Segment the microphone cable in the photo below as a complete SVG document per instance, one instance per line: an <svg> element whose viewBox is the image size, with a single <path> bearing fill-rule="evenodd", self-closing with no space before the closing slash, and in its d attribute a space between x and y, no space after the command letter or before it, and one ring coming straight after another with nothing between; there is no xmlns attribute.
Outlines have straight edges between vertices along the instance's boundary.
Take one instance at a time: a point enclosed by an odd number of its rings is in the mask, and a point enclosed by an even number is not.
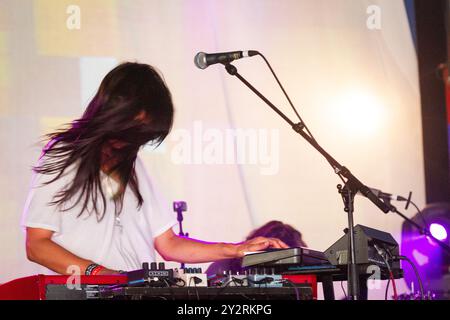
<svg viewBox="0 0 450 320"><path fill-rule="evenodd" d="M261 56L263 60L264 60L271 72L278 84L285 96L293 110L296 115L306 130L313 141L317 143L317 142L313 135L308 128L306 124L301 117L292 102L290 98L280 81L275 72L266 58L263 54L258 51L257 50L257 55Z"/></svg>
<svg viewBox="0 0 450 320"><path fill-rule="evenodd" d="M258 51L256 51L259 56L264 60L271 72L278 84L285 96L293 110L299 120L301 125L304 127L310 138L316 145L319 145L317 141L301 117L284 88L272 67L271 66L269 62L263 54ZM336 170L340 170L330 163L330 164L339 177L343 182L345 184L346 182L342 175Z"/></svg>
<svg viewBox="0 0 450 320"><path fill-rule="evenodd" d="M395 256L394 259L397 260L402 260L406 261L410 264L414 271L414 272L419 284L421 297L421 301L425 299L424 294L424 290L423 283L421 279L420 275L415 265L408 257L399 255L401 256Z"/></svg>
<svg viewBox="0 0 450 320"><path fill-rule="evenodd" d="M411 203L415 208L416 209L418 214L423 222L425 227L426 227L428 230L429 226L422 211L419 208L411 199L412 195L412 193L410 190L408 197L409 198L401 197L403 196L398 196L396 200L398 201L402 201L406 202L405 207L405 209L406 211Z"/></svg>
<svg viewBox="0 0 450 320"><path fill-rule="evenodd" d="M398 300L398 297L396 285L393 273L387 257L387 250L383 249L385 248L380 248L377 244L373 244L378 253L385 263L389 273L389 278L385 293L385 300L387 300L387 295L390 281L391 282L392 281L393 288L394 294L394 300Z"/></svg>

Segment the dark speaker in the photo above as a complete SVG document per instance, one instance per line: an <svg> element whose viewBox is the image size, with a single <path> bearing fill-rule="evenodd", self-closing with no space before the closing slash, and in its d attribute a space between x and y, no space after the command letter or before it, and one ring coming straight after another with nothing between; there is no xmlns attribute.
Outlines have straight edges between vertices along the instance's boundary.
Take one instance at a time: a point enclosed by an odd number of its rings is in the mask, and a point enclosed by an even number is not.
<svg viewBox="0 0 450 320"><path fill-rule="evenodd" d="M378 253L375 247L375 245L385 250L393 256L399 256L399 248L398 244L391 234L371 228L362 225L358 225L354 227L355 239L356 264L361 265L377 265L384 268L387 267L382 257ZM336 266L343 265L347 265L349 257L348 251L349 239L349 234L347 233L325 251L325 255L329 259L330 263ZM390 262L392 269L399 269L400 265L398 261Z"/></svg>

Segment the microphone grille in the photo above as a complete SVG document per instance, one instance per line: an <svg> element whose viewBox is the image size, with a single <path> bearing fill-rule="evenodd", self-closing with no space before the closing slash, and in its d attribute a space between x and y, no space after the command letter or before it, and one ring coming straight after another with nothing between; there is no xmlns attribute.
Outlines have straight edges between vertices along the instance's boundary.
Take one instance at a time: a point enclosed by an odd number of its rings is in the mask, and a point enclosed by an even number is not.
<svg viewBox="0 0 450 320"><path fill-rule="evenodd" d="M201 52L197 53L194 59L194 62L197 67L201 69L204 69L208 67L208 65L206 59L206 55L204 52Z"/></svg>

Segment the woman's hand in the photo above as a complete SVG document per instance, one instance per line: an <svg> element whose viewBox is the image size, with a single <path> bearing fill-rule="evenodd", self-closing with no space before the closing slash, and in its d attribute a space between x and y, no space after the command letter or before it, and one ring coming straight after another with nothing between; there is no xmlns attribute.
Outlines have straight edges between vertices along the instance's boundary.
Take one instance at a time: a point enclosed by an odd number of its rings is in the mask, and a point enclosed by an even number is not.
<svg viewBox="0 0 450 320"><path fill-rule="evenodd" d="M237 244L235 248L236 250L236 257L240 258L244 256L246 252L250 252L261 251L270 248L278 249L289 248L284 242L276 238L257 237L252 239L251 239L241 243Z"/></svg>

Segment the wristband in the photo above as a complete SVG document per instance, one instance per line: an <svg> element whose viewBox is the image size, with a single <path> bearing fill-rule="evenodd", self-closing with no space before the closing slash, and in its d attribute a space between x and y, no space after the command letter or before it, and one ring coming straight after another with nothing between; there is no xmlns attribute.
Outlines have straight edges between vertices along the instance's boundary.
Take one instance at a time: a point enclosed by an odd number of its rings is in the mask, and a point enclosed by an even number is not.
<svg viewBox="0 0 450 320"><path fill-rule="evenodd" d="M87 267L85 271L85 275L93 275L93 271L98 267L99 267L101 266L95 263L94 263L92 264L91 264Z"/></svg>
<svg viewBox="0 0 450 320"><path fill-rule="evenodd" d="M91 275L96 275L101 271L105 269L105 267L98 265L91 271Z"/></svg>

